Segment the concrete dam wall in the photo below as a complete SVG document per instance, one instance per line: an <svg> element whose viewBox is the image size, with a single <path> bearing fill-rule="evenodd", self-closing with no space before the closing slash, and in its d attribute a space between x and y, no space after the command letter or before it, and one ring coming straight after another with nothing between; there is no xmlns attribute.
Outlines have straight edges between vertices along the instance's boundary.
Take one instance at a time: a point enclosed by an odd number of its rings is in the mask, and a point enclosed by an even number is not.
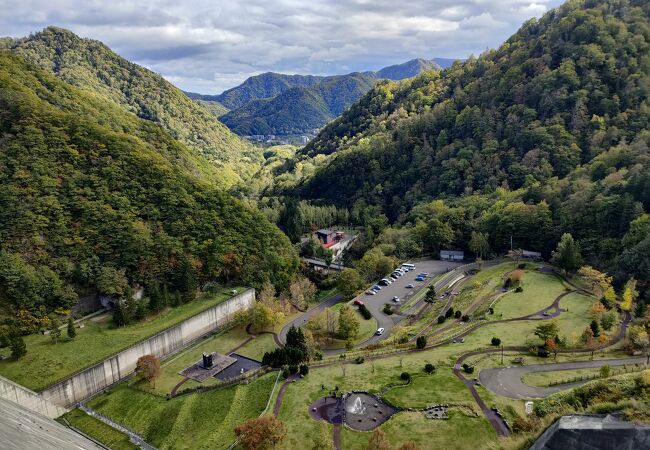
<svg viewBox="0 0 650 450"><path fill-rule="evenodd" d="M109 386L125 378L134 372L137 360L142 356L152 354L161 358L171 354L183 348L196 339L228 323L237 312L252 308L255 303L255 289L249 289L170 328L132 346L101 362L87 368L47 388L41 392L42 398L48 402L63 407L69 407L99 392Z"/></svg>

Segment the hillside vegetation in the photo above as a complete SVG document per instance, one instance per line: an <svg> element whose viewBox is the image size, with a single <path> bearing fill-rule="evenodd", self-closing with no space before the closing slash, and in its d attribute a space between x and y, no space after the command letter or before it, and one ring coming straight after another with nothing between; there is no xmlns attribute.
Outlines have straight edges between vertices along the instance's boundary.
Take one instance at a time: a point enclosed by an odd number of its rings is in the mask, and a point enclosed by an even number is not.
<svg viewBox="0 0 650 450"><path fill-rule="evenodd" d="M573 0L537 19L528 22L499 48L440 72L428 72L416 78L398 83L383 81L327 127L276 177L286 181L274 192L349 209L354 218L378 232L390 222L408 227L424 222L414 237L430 234L442 245L467 249L472 230L487 233L492 250L502 252L510 248L511 235L515 246L543 251L547 257L563 232L571 232L581 243L587 262L612 269L620 266L641 277L640 258L650 247L647 216L641 215L650 209L650 160L648 154L650 114L650 32L648 3L636 0L598 2ZM635 237L622 240L634 220ZM627 263L617 259L627 251Z"/></svg>
<svg viewBox="0 0 650 450"><path fill-rule="evenodd" d="M5 48L43 69L51 72L64 81L112 101L141 118L160 125L174 138L182 142L197 153L203 155L220 170L218 178L223 186L229 186L253 173L261 159L260 151L228 130L216 117L203 107L192 101L180 90L156 74L122 58L99 41L80 38L71 32L60 28L49 27L26 38L0 41L0 48Z"/></svg>
<svg viewBox="0 0 650 450"><path fill-rule="evenodd" d="M3 315L15 318L18 309L40 313L72 305L80 294L97 292L117 296L125 294L129 286L138 283L147 287L155 283L190 294L209 280L218 280L260 284L266 277L278 286L286 285L298 263L287 238L261 215L215 187L215 167L169 135L166 131L152 122L138 118L100 95L64 83L48 72L29 64L19 57L0 50L0 186L0 305Z"/></svg>

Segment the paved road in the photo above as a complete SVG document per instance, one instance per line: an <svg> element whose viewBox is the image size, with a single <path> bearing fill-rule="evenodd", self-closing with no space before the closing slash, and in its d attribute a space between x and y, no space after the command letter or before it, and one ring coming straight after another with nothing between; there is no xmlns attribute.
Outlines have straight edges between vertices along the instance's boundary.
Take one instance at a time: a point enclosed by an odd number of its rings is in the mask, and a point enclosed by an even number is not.
<svg viewBox="0 0 650 450"><path fill-rule="evenodd" d="M522 378L525 374L532 373L547 372L601 367L605 365L615 366L640 363L645 365L646 357L631 358L589 361L585 361L515 366L500 368L491 368L480 370L479 379L484 387L501 396L516 399L543 398L560 391L578 386L585 383L589 380L548 387L535 387L524 384Z"/></svg>
<svg viewBox="0 0 650 450"><path fill-rule="evenodd" d="M340 293L336 295L328 298L309 309L295 319L285 325L281 330L278 336L279 341L284 345L286 342L286 336L288 331L292 325L297 328L305 325L310 318L318 314L322 311L334 305L343 299L343 297Z"/></svg>

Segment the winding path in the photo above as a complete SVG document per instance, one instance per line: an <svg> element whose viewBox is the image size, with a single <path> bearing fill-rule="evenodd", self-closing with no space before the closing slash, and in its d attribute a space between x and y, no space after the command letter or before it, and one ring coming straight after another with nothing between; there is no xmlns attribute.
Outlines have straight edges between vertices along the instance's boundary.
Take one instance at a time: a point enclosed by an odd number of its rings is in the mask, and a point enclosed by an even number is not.
<svg viewBox="0 0 650 450"><path fill-rule="evenodd" d="M645 364L647 358L639 358L607 359L595 361L582 361L507 367L482 369L479 375L479 379L483 386L500 396L516 399L522 399L543 398L565 389L576 387L585 383L590 380L573 382L549 387L535 387L527 385L522 381L522 377L529 373L534 373L591 368L599 368L606 365L615 366L630 364Z"/></svg>

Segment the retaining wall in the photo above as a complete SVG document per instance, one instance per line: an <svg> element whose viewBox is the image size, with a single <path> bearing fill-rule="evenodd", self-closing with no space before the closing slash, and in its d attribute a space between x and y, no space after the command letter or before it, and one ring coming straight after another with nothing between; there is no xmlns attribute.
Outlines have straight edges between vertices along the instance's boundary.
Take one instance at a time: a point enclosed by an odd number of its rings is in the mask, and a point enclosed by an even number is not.
<svg viewBox="0 0 650 450"><path fill-rule="evenodd" d="M232 319L236 312L252 308L255 302L255 289L250 289L223 302L108 358L104 361L87 368L47 388L40 393L43 399L62 407L68 407L82 401L130 375L134 372L137 360L142 356L152 354L161 358L176 352L198 338L225 324Z"/></svg>
<svg viewBox="0 0 650 450"><path fill-rule="evenodd" d="M12 381L0 376L0 397L18 404L30 410L41 414L50 418L55 418L65 413L66 409L45 399L39 394L24 387Z"/></svg>

